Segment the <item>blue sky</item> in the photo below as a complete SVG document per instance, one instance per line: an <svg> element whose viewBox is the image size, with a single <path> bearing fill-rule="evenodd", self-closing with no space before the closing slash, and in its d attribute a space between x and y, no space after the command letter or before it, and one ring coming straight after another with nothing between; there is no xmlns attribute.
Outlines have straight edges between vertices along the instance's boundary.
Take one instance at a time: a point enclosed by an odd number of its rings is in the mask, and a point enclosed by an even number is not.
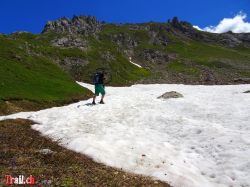
<svg viewBox="0 0 250 187"><path fill-rule="evenodd" d="M48 20L54 20L61 17L66 16L70 18L74 15L95 15L99 20L103 20L108 22L123 23L128 22L133 23L153 21L160 22L164 22L168 19L177 16L182 20L190 21L193 25L197 25L201 28L212 25L216 25L224 18L231 18L241 11L248 15L245 21L250 21L250 0L170 0L107 0L1 0L0 5L0 32L5 33L9 33L20 30L38 33L42 31L43 27Z"/></svg>

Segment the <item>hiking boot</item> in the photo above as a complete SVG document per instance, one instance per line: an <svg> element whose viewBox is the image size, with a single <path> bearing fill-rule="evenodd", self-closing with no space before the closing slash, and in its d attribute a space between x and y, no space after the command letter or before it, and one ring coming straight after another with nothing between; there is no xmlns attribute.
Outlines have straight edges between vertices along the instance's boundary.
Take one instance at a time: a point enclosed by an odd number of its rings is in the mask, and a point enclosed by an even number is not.
<svg viewBox="0 0 250 187"><path fill-rule="evenodd" d="M95 105L96 104L93 100L92 104Z"/></svg>
<svg viewBox="0 0 250 187"><path fill-rule="evenodd" d="M100 104L105 104L101 99Z"/></svg>

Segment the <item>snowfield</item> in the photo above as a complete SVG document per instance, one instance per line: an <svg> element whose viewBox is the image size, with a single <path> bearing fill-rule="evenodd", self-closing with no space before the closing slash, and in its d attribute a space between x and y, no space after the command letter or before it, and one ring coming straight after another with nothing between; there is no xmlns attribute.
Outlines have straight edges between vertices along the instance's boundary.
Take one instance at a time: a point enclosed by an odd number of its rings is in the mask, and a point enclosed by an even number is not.
<svg viewBox="0 0 250 187"><path fill-rule="evenodd" d="M138 64L133 62L131 56L129 59L129 62L136 66L140 68L142 68L142 66Z"/></svg>
<svg viewBox="0 0 250 187"><path fill-rule="evenodd" d="M250 94L242 93L250 89L250 85L210 86L168 85L135 85L131 87L106 87L107 96L105 99L106 105L90 106L91 100L84 101L66 106L53 108L36 112L29 112L0 117L0 120L18 118L30 119L37 123L32 127L44 135L60 141L62 145L72 150L88 155L96 161L132 172L152 176L167 182L176 187L250 187ZM156 98L168 91L176 91L184 95L184 98L162 100ZM78 83L92 90L93 85Z"/></svg>

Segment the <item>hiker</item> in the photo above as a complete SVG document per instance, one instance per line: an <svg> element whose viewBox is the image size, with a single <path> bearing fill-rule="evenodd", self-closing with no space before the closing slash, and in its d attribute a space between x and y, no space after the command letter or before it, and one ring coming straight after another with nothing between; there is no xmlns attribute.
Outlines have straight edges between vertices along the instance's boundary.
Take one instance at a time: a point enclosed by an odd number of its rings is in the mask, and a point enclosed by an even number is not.
<svg viewBox="0 0 250 187"><path fill-rule="evenodd" d="M95 87L95 93L93 97L93 101L92 104L96 104L95 102L96 96L99 96L100 92L102 96L101 97L100 104L104 104L104 101L103 101L105 94L104 82L105 78L104 76L104 72L103 71L101 72L96 72L95 77L94 75L94 80L93 80Z"/></svg>

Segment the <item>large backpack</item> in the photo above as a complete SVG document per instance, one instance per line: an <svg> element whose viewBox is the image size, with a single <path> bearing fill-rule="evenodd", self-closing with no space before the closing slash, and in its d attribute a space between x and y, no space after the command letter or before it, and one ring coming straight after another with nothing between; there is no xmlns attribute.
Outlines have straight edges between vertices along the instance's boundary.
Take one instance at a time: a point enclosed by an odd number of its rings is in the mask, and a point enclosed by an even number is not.
<svg viewBox="0 0 250 187"><path fill-rule="evenodd" d="M97 73L94 75L93 82L95 84L99 84L100 82L100 75L101 74Z"/></svg>

